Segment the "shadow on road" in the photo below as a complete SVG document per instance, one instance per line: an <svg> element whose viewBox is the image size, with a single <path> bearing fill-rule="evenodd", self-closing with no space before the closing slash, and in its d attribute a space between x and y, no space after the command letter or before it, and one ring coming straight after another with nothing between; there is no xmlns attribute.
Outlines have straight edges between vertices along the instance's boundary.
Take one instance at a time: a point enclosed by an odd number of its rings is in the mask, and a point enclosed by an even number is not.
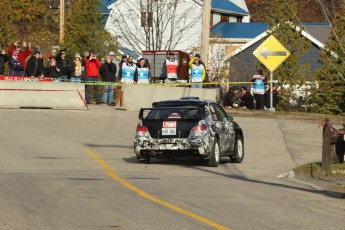
<svg viewBox="0 0 345 230"><path fill-rule="evenodd" d="M191 166L206 166L206 164L204 160L197 158L178 158L174 159L151 159L150 164L155 165L155 164L168 165L172 165ZM137 159L135 156L133 157L125 158L121 158L126 162L129 163L138 164ZM230 159L224 158L225 159L221 159L221 164L230 163Z"/></svg>
<svg viewBox="0 0 345 230"><path fill-rule="evenodd" d="M283 184L271 182L262 181L248 178L244 176L235 175L231 175L219 172L212 171L208 169L191 166L191 168L196 170L213 174L237 180L253 183L262 184L272 186L279 187L287 189L295 190L317 194L325 195L325 196L338 199L344 199L345 197L345 193L342 193L325 190L318 191L318 190L311 189L299 187Z"/></svg>
<svg viewBox="0 0 345 230"><path fill-rule="evenodd" d="M84 144L85 146L90 147L102 147L109 148L107 147L112 148L124 148L133 149L133 146L123 145L115 145L117 144L113 145L115 144L111 145L107 145L91 144Z"/></svg>

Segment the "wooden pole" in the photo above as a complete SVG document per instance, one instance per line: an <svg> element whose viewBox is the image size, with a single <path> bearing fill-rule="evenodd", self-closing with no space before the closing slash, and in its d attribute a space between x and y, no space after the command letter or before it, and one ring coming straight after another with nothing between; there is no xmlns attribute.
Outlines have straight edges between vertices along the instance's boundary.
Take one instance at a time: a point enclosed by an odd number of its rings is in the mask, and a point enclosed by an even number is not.
<svg viewBox="0 0 345 230"><path fill-rule="evenodd" d="M65 16L65 0L60 0L60 36L59 41L60 39L60 46L63 42L64 38L64 32Z"/></svg>
<svg viewBox="0 0 345 230"><path fill-rule="evenodd" d="M208 59L209 47L210 27L211 7L211 0L204 0L203 7L203 17L201 35L201 55L202 59L206 66L207 68L208 64Z"/></svg>

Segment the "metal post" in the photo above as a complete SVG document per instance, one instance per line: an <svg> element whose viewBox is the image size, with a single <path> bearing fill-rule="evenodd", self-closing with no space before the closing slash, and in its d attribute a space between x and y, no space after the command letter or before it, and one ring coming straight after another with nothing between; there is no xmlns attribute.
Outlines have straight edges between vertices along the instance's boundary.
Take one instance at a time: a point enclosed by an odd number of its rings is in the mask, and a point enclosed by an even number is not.
<svg viewBox="0 0 345 230"><path fill-rule="evenodd" d="M275 108L273 106L273 71L271 71L270 74L270 107L269 111L275 111Z"/></svg>
<svg viewBox="0 0 345 230"><path fill-rule="evenodd" d="M65 0L60 0L60 36L59 41L60 39L60 46L63 42L64 38L64 32L65 16Z"/></svg>

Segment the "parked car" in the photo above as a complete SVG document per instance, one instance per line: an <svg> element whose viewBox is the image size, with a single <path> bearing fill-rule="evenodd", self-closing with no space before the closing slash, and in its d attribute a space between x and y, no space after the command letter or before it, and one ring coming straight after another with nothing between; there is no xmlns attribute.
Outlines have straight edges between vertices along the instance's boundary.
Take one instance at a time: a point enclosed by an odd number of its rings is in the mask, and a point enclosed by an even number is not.
<svg viewBox="0 0 345 230"><path fill-rule="evenodd" d="M239 125L234 121L232 116L228 115L220 105L213 101L201 100L194 98L182 98L179 100L173 100L154 102L151 108L141 108L139 115L140 121L136 129L136 133L134 143L134 151L139 162L144 162L149 163L151 158L183 158L187 156L194 156L202 158L206 161L208 166L214 167L218 167L221 157L230 157L231 162L241 163L244 158L244 137L243 132Z"/></svg>

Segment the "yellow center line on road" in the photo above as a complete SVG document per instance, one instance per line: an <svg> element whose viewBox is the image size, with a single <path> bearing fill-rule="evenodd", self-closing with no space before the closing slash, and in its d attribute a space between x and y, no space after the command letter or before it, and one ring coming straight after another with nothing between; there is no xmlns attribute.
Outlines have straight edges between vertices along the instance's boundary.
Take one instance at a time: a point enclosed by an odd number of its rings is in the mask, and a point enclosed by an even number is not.
<svg viewBox="0 0 345 230"><path fill-rule="evenodd" d="M155 197L136 187L120 177L106 164L104 160L101 159L98 155L94 153L90 150L86 149L85 152L88 154L98 162L109 176L124 186L133 191L144 198L149 200L166 207L177 212L194 219L203 223L216 229L223 230L231 230L230 228L223 226L205 218L186 210L178 207L172 204L159 199Z"/></svg>

